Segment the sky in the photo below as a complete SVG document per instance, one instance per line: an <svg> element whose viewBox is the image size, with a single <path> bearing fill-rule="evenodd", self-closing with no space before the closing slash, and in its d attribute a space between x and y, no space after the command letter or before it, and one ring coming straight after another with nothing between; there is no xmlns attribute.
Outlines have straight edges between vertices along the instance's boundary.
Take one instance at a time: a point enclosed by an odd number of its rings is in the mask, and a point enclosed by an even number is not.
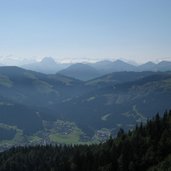
<svg viewBox="0 0 171 171"><path fill-rule="evenodd" d="M107 59L111 60L122 59L129 61L134 61L138 63L143 63L147 61L151 61L158 62L162 60L171 60L171 0L0 0L0 63L27 63L39 60L46 56L51 56L57 61L98 61Z"/></svg>

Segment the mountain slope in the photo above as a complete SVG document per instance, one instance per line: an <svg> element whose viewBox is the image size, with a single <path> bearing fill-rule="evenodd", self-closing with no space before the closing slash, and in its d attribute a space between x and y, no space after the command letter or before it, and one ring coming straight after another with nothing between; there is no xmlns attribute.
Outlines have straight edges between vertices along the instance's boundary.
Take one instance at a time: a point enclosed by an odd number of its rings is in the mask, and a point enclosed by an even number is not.
<svg viewBox="0 0 171 171"><path fill-rule="evenodd" d="M65 98L65 96L69 97L73 95L77 93L74 89L78 88L78 90L80 85L81 87L82 82L72 78L71 78L57 74L55 75L47 75L27 70L22 69L17 67L0 67L0 94L5 97L23 104L27 103L30 104L40 105L48 103L50 101L58 101L61 99ZM74 91L69 91L72 89Z"/></svg>
<svg viewBox="0 0 171 171"><path fill-rule="evenodd" d="M116 72L109 74L107 74L103 76L87 81L85 84L90 86L94 86L99 88L100 87L104 87L108 85L112 85L120 83L129 82L137 80L143 78L147 76L152 75L155 73L153 72L146 71L142 72L137 72L129 71L131 72L124 71L122 72Z"/></svg>
<svg viewBox="0 0 171 171"><path fill-rule="evenodd" d="M58 143L75 143L104 141L110 134L115 135L120 128L132 129L135 124L142 122L146 122L147 118L153 117L150 114L155 114L155 110L161 112L170 107L171 105L171 76L170 72L120 72L107 75L90 81L84 82L58 74L50 75L43 74L15 67L0 67L0 118L3 129L7 132L7 128L17 132L16 136L21 135L22 142L35 143L51 142ZM15 142L14 144L18 143L14 137ZM32 127L32 120L34 120L34 123Z"/></svg>
<svg viewBox="0 0 171 171"><path fill-rule="evenodd" d="M152 62L148 62L139 66L138 67L138 71L157 71L157 65L154 63Z"/></svg>
<svg viewBox="0 0 171 171"><path fill-rule="evenodd" d="M171 69L171 62L167 61L161 61L161 62L157 64L157 69L160 71L170 71Z"/></svg>
<svg viewBox="0 0 171 171"><path fill-rule="evenodd" d="M27 70L16 67L0 67L0 123L10 125L14 125L18 128L22 130L24 134L31 134L36 132L42 128L42 120L50 120L55 118L53 116L56 112L51 109L50 104L57 103L65 99L71 98L78 95L80 92L79 90L82 86L82 82L74 79L57 74L55 75L47 75Z"/></svg>
<svg viewBox="0 0 171 171"><path fill-rule="evenodd" d="M121 127L128 129L137 123L142 122L146 122L147 118L151 117L151 113L155 113L155 110L162 112L171 106L171 73L159 73L146 77L142 78L138 80L130 82L118 84L109 84L105 87L95 89L88 93L84 95L74 99L72 101L66 102L56 106L59 112L63 111L63 117L68 120L72 120L82 128L92 135L97 130L103 128L107 128L115 132Z"/></svg>
<svg viewBox="0 0 171 171"><path fill-rule="evenodd" d="M84 80L84 81L92 79L97 77L100 76L100 75L97 70L90 66L86 64L78 63L76 64L74 64L65 69L61 71L59 71L60 74L75 78L80 80Z"/></svg>
<svg viewBox="0 0 171 171"><path fill-rule="evenodd" d="M25 135L31 135L36 132L42 129L42 123L41 112L38 116L38 111L34 108L27 107L25 106L0 97L0 124L7 125L16 126L16 128L21 129ZM1 140L1 136L0 134L0 138Z"/></svg>

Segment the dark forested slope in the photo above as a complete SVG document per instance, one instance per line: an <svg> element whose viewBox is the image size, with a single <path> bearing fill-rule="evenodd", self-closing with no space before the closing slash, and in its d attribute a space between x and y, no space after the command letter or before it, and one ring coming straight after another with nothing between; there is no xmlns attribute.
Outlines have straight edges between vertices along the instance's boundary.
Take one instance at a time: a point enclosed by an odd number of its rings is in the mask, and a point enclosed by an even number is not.
<svg viewBox="0 0 171 171"><path fill-rule="evenodd" d="M13 148L0 154L0 171L44 171L60 170L61 171L129 171L147 171L145 170L154 171L163 171L171 169L171 111L169 112L165 112L162 118L157 114L154 119L148 121L145 126L141 124L135 128L132 132L130 130L127 134L121 129L118 133L117 138L114 139L110 138L107 142L100 144L91 145L61 146L46 146L24 147L19 147Z"/></svg>

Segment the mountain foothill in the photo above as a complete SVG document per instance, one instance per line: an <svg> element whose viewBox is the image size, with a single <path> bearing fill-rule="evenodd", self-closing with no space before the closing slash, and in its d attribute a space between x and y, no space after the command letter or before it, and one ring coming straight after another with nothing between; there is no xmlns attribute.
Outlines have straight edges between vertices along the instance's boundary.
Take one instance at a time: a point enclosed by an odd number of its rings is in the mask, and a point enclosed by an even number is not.
<svg viewBox="0 0 171 171"><path fill-rule="evenodd" d="M137 125L146 123L149 119L153 117L157 112L162 113L167 109L171 109L171 74L170 69L171 63L165 61L155 64L150 62L139 66L134 66L119 60L114 62L108 61L104 61L88 64L78 64L58 66L52 58L47 58L42 61L31 66L37 66L37 72L30 66L25 68L13 66L0 66L0 149L4 149L16 145L55 144L75 144L103 142L111 136L115 137L121 128L126 131L131 130ZM51 66L51 71L47 68L49 72L39 70L45 68L44 65Z"/></svg>

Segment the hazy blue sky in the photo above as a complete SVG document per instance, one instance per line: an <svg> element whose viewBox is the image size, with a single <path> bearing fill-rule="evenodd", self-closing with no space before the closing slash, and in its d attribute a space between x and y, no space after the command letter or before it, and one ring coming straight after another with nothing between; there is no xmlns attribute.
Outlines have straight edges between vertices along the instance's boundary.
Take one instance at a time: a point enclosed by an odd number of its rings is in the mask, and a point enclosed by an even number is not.
<svg viewBox="0 0 171 171"><path fill-rule="evenodd" d="M40 59L46 56L53 56L57 61L64 60L92 60L111 59L124 58L128 60L134 60L138 62L144 62L149 60L156 61L163 59L167 60L171 60L171 0L0 0L0 62L19 59L20 60L26 59L24 60Z"/></svg>

